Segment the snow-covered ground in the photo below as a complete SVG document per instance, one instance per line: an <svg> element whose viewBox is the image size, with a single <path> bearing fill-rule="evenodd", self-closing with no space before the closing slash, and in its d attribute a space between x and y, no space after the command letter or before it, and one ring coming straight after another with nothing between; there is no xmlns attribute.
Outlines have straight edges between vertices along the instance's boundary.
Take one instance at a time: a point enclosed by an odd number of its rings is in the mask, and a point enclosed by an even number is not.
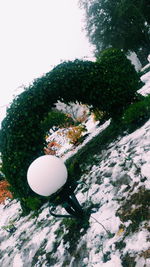
<svg viewBox="0 0 150 267"><path fill-rule="evenodd" d="M87 167L86 173L82 176L81 180L86 183L80 184L76 190L76 194L78 199L84 208L89 207L92 202L95 206L95 212L90 216L88 229L84 232L84 226L79 227L80 234L77 239L78 233L74 233L74 225L71 219L65 220L53 218L49 213L48 203L43 206L38 217L34 217L33 211L27 216L21 217L21 209L20 204L16 201L7 200L5 205L0 204L0 267L44 267L48 266L61 267L150 267L150 229L148 197L150 194L150 119L143 127L128 135L110 144L107 149L102 151L97 157L96 165ZM86 141L106 128L109 122L99 128L90 118L87 123L87 127L89 135ZM146 83L141 90L142 95L150 93L150 73L143 75L142 80ZM79 149L79 147L70 150L74 147L69 146L69 152L63 157L64 161ZM68 143L63 143L63 148L68 149ZM64 212L59 206L59 213Z"/></svg>
<svg viewBox="0 0 150 267"><path fill-rule="evenodd" d="M138 92L142 94L143 95L148 95L150 92L150 72L148 72L142 76L141 79L145 84ZM150 67L150 64L148 64L149 65Z"/></svg>

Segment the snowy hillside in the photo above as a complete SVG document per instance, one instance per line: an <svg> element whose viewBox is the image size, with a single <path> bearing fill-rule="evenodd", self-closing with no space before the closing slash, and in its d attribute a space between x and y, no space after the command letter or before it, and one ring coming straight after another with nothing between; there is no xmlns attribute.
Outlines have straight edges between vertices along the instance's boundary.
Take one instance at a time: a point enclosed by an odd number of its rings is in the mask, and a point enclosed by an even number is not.
<svg viewBox="0 0 150 267"><path fill-rule="evenodd" d="M139 129L128 135L119 138L96 156L96 164L87 166L86 172L82 175L81 179L82 183L76 188L76 195L79 201L85 209L93 204L95 212L90 216L89 223L83 225L79 222L73 219L60 219L52 217L49 213L48 202L42 207L37 218L32 211L28 216L21 217L21 211L20 204L14 200L7 200L4 205L0 204L0 267L44 267L48 266L61 267L150 267L150 213L149 209L150 189L150 119ZM87 127L89 135L82 145L83 147L90 138L102 131L109 125L109 121L99 127L90 118L87 122ZM150 72L141 77L145 84L140 91L142 95L150 93ZM60 155L63 157L64 161L79 149L64 143L63 144L69 152L63 156L61 150ZM62 208L58 207L59 213L65 213Z"/></svg>

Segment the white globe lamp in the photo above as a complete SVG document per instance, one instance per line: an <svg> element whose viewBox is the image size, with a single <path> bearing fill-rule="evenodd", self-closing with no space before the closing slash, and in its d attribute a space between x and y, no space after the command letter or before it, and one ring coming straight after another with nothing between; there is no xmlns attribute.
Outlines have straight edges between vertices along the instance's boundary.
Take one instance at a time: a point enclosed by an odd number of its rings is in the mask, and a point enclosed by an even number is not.
<svg viewBox="0 0 150 267"><path fill-rule="evenodd" d="M55 193L66 183L67 179L67 169L65 165L62 160L55 156L48 155L44 155L34 160L29 167L27 173L27 180L29 185L34 192L40 195L45 196L49 196Z"/></svg>

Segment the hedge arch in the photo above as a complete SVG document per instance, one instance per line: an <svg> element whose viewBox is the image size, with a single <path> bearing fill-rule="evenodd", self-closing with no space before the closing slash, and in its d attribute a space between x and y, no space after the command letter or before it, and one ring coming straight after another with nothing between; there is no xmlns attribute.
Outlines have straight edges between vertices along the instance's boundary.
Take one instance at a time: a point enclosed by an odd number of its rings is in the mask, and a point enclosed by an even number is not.
<svg viewBox="0 0 150 267"><path fill-rule="evenodd" d="M95 105L96 101L95 97L98 85L100 81L100 69L98 64L92 62L75 60L74 62L65 62L57 66L53 70L42 77L34 81L32 85L25 89L25 91L16 97L7 111L7 115L2 124L2 128L0 134L2 159L3 163L3 172L11 186L11 190L17 198L22 199L30 196L35 195L30 189L27 183L26 174L29 166L33 160L43 154L43 148L45 141L45 131L48 130L41 127L42 122L46 116L51 110L55 103L59 100L64 101L65 103L78 101L85 104Z"/></svg>
<svg viewBox="0 0 150 267"><path fill-rule="evenodd" d="M88 61L76 60L74 61L64 62L42 77L36 80L18 96L13 101L7 112L6 118L2 121L2 128L0 132L0 149L2 154L3 168L3 172L11 186L11 190L16 198L20 199L22 201L33 196L37 195L31 191L27 183L26 175L28 167L34 159L42 155L43 155L43 148L45 141L45 133L47 129L43 129L41 126L43 121L54 106L57 101L60 100L66 103L71 102L75 102L77 101L83 104L87 104L105 111L105 105L109 90L105 96L104 91L106 88L106 84L104 78L104 68L98 63ZM134 95L136 90L134 90L132 96Z"/></svg>

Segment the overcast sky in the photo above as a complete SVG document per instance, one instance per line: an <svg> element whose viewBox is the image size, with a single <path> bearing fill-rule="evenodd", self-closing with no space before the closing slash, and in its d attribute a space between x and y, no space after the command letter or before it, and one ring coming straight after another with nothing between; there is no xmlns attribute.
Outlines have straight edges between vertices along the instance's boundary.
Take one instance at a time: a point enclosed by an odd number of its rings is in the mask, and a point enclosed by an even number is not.
<svg viewBox="0 0 150 267"><path fill-rule="evenodd" d="M90 45L83 30L84 20L83 11L80 10L78 6L78 0L0 0L0 80L0 121L5 117L5 106L11 101L14 95L20 92L19 87L30 83L36 78L49 71L53 66L58 64L64 60L87 57L91 57L93 48Z"/></svg>

